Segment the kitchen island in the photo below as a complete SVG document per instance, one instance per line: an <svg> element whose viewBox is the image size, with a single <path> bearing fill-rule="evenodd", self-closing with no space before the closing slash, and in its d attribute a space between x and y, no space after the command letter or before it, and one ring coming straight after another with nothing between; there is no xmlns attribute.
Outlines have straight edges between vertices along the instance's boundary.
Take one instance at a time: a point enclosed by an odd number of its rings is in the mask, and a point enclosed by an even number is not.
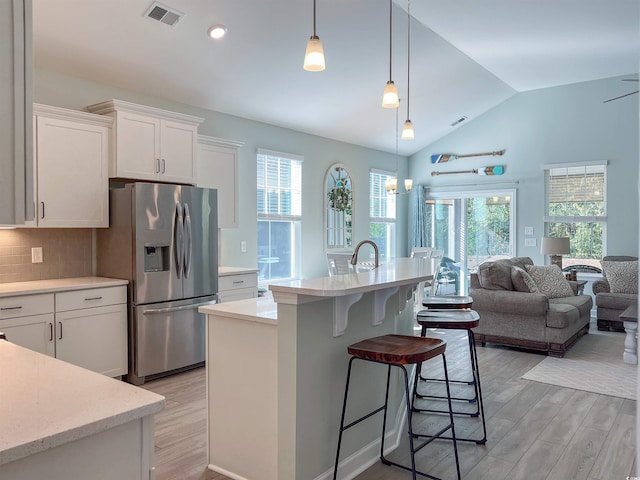
<svg viewBox="0 0 640 480"><path fill-rule="evenodd" d="M418 283L432 278L431 269L418 259L400 258L366 272L268 285L274 299L262 298L201 307L200 311L207 314L207 363L209 467L234 479L286 480L330 478L334 460L348 359L347 346L362 339L390 333L414 334L413 293ZM349 478L378 461L381 418L367 422L350 431L343 442L340 478ZM358 365L352 378L351 411L347 414L352 418L382 404L386 369L377 365ZM402 387L394 371L391 396L387 445L391 450L396 447L403 432Z"/></svg>
<svg viewBox="0 0 640 480"><path fill-rule="evenodd" d="M153 415L164 408L164 397L19 346L5 340L0 340L0 364L2 368L2 383L0 387L0 480L29 480L36 479L65 480L73 479L134 480L147 480L153 477L153 458L154 452Z"/></svg>

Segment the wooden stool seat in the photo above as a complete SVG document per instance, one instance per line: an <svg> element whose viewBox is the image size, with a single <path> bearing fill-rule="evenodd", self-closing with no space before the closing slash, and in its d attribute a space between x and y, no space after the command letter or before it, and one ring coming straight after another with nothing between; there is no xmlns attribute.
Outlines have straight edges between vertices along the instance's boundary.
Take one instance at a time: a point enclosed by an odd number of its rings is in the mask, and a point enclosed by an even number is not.
<svg viewBox="0 0 640 480"><path fill-rule="evenodd" d="M469 296L429 296L422 299L422 305L427 308L432 309L468 309L472 307L473 302L473 298Z"/></svg>
<svg viewBox="0 0 640 480"><path fill-rule="evenodd" d="M417 322L422 326L423 330L427 328L460 329L468 329L478 327L480 317L475 310L454 310L450 309L434 310L429 309L418 312L417 317ZM422 333L423 337L426 332Z"/></svg>
<svg viewBox="0 0 640 480"><path fill-rule="evenodd" d="M421 363L445 352L446 342L440 339L424 337L418 337L402 335L389 334L364 340L360 342L350 345L347 350L350 355L366 360L399 365L402 364L414 364Z"/></svg>

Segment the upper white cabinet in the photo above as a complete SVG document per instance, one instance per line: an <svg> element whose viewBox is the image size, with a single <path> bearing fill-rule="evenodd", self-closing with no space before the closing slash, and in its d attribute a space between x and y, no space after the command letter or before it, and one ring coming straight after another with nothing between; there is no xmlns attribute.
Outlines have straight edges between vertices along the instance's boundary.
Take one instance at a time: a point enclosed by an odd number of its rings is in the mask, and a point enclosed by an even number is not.
<svg viewBox="0 0 640 480"><path fill-rule="evenodd" d="M114 147L109 169L109 177L114 178L145 180L187 184L196 184L196 159L197 129L203 118L167 111L117 100L111 100L87 107L90 112L111 116L115 121Z"/></svg>
<svg viewBox="0 0 640 480"><path fill-rule="evenodd" d="M108 117L42 105L34 104L36 190L35 198L37 214L35 224L40 227L109 227L108 195L108 163L110 147L110 134L113 120Z"/></svg>
<svg viewBox="0 0 640 480"><path fill-rule="evenodd" d="M31 73L32 57L31 50L32 39L31 0L7 0L0 2L0 172L0 225L18 225L34 218L33 203L32 118L32 88Z"/></svg>
<svg viewBox="0 0 640 480"><path fill-rule="evenodd" d="M238 150L244 143L230 141L208 136L198 135L197 164L197 187L214 188L218 190L218 228L233 228L238 226L238 204L237 200L238 190Z"/></svg>

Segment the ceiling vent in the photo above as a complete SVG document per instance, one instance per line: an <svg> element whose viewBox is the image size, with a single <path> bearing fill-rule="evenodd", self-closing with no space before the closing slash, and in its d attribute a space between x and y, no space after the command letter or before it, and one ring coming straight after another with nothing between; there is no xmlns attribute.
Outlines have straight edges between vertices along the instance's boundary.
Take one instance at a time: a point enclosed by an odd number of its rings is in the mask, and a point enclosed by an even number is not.
<svg viewBox="0 0 640 480"><path fill-rule="evenodd" d="M465 116L462 116L462 117L458 119L450 125L453 127L454 127L465 121L469 117Z"/></svg>
<svg viewBox="0 0 640 480"><path fill-rule="evenodd" d="M143 15L151 19L156 20L172 27L176 25L181 19L184 15L184 13L172 8L162 4L158 2L154 2Z"/></svg>

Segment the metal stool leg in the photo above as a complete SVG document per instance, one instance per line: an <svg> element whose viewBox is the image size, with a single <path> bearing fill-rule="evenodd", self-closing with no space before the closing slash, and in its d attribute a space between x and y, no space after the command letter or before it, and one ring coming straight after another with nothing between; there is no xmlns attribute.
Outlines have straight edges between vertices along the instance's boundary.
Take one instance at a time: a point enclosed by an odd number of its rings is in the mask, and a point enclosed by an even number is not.
<svg viewBox="0 0 640 480"><path fill-rule="evenodd" d="M333 480L337 480L337 474L342 436L344 431L381 411L384 412L380 457L382 464L395 466L412 472L412 479L416 480L419 475L435 480L442 480L439 478L417 470L415 463L415 453L434 440L440 438L453 440L454 451L458 480L460 480L460 471L451 400L448 398L450 424L444 427L438 432L433 435L417 434L413 433L412 420L413 403L409 387L408 373L404 365L381 362L374 360L360 360L387 365L387 378L384 405L361 417L345 426L344 424L352 364L357 357L352 357L349 362L341 418L339 435L333 476ZM389 460L384 455L384 439L386 432L386 425L388 405L391 365L400 368L403 373L409 439L411 462L411 468ZM424 442L415 448L414 438L427 438ZM446 358L443 352L442 356L446 380L448 375L446 364ZM442 434L451 429L451 437L443 437ZM447 391L450 396L449 386L447 382ZM414 381L417 382L417 376Z"/></svg>
<svg viewBox="0 0 640 480"><path fill-rule="evenodd" d="M452 397L451 400L464 400L473 401L477 403L475 412L468 412L452 411L457 415L467 415L471 417L476 417L480 416L482 423L483 431L483 435L481 439L463 438L457 438L458 441L472 442L482 445L486 444L487 439L486 426L480 379L479 368L475 338L473 331L469 328L467 331L473 381L468 384L473 385L475 395L473 399L461 399L457 397ZM414 388L414 394L416 398L423 399L445 399L448 397L442 396L428 395L418 394L417 385ZM446 410L423 408L414 407L414 411L422 413L447 413ZM455 382L450 379L447 383ZM434 379L437 381L442 381L442 379Z"/></svg>

